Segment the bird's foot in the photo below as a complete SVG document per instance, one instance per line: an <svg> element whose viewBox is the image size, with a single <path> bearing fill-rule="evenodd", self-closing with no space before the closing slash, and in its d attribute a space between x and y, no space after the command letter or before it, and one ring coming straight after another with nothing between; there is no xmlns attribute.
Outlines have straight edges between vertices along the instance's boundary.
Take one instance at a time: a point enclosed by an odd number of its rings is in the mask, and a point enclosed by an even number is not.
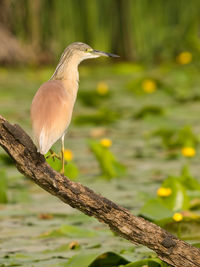
<svg viewBox="0 0 200 267"><path fill-rule="evenodd" d="M49 150L50 154L50 155L47 156L46 159L51 158L53 158L54 162L56 157L58 159L61 160L61 157L52 150Z"/></svg>
<svg viewBox="0 0 200 267"><path fill-rule="evenodd" d="M60 174L64 175L65 173L65 171L64 166L67 165L67 161L66 160L60 171Z"/></svg>
<svg viewBox="0 0 200 267"><path fill-rule="evenodd" d="M62 168L60 171L61 176L62 175L64 175L64 170Z"/></svg>

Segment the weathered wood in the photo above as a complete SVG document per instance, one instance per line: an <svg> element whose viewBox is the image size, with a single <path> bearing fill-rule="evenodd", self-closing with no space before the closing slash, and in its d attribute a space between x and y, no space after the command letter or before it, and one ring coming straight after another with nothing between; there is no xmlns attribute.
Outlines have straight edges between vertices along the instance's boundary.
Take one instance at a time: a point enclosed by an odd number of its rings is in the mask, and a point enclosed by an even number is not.
<svg viewBox="0 0 200 267"><path fill-rule="evenodd" d="M90 216L93 216L101 222L106 223L110 228L121 236L130 241L137 244L142 244L155 251L160 259L173 266L178 267L200 267L200 250L177 238L158 226L139 217L133 216L129 211L124 208L119 206L111 201L95 193L90 189L78 183L71 181L52 169L46 162L44 157L37 152L36 148L31 139L23 130L19 125L12 125L2 117L0 115L0 144L15 162L16 166L20 172L29 177L36 183L45 190L61 199L64 202Z"/></svg>

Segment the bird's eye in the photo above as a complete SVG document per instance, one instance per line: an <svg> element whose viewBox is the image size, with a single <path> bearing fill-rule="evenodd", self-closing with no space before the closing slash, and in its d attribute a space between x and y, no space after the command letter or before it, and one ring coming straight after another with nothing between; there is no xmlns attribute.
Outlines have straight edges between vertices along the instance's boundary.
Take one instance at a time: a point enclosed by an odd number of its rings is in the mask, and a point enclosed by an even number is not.
<svg viewBox="0 0 200 267"><path fill-rule="evenodd" d="M94 50L90 48L88 48L84 51L87 52L92 52Z"/></svg>

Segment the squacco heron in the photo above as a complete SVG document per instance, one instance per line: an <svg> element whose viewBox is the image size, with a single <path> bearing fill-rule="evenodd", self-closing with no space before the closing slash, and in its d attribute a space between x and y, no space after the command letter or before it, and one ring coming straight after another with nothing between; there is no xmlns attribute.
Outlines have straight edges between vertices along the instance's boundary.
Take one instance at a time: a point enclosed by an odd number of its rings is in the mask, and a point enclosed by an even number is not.
<svg viewBox="0 0 200 267"><path fill-rule="evenodd" d="M55 70L55 71L50 80L40 86L33 99L31 109L31 114L32 126L35 143L39 152L42 154L46 154L57 140L61 138L62 143L61 152L62 168L60 173L64 173L64 137L71 120L73 108L77 96L79 77L78 66L81 61L91 58L96 58L101 56L112 57L119 57L116 55L103 52L92 49L89 45L80 42L76 42L71 44L65 49Z"/></svg>

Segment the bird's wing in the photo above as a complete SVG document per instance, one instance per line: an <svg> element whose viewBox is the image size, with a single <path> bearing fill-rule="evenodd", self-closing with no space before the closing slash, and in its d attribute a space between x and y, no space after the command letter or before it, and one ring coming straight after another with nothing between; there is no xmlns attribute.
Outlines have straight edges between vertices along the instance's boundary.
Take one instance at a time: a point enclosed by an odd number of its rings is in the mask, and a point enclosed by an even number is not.
<svg viewBox="0 0 200 267"><path fill-rule="evenodd" d="M71 120L71 118L74 102L71 95L65 88L62 82L57 80L53 80L45 83L39 88L33 100L31 108L31 117L32 123L33 133L38 150L41 154L45 154L57 140L61 137L68 126Z"/></svg>

